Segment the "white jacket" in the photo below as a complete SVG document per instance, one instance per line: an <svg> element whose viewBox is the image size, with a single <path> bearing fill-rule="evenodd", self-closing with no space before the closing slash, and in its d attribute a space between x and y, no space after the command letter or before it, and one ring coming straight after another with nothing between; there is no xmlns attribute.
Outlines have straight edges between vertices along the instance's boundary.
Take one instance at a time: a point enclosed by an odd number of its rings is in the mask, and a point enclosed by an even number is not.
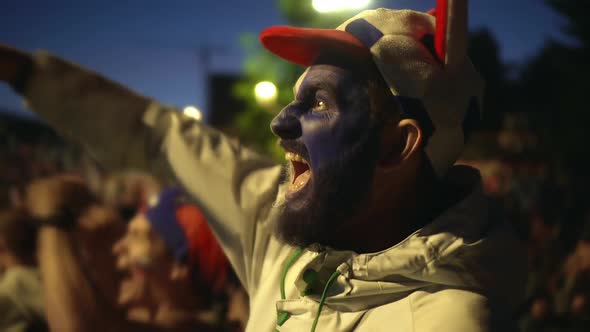
<svg viewBox="0 0 590 332"><path fill-rule="evenodd" d="M387 250L370 254L335 251L326 248L320 252L302 251L285 273L284 266L298 251L279 242L272 233L275 200L279 195L283 174L281 167L242 147L236 142L172 109L138 96L111 82L46 54L37 54L34 72L28 83L25 95L33 110L45 118L65 136L83 144L99 160L108 166L119 168L141 168L178 181L190 192L206 213L213 229L250 297L251 315L246 331L311 331L317 316L316 331L475 331L506 330L512 310L523 288L525 265L521 249L509 226L498 218L471 172L458 168L451 171L449 181L469 181L474 190L467 198L441 215L431 223Z"/></svg>

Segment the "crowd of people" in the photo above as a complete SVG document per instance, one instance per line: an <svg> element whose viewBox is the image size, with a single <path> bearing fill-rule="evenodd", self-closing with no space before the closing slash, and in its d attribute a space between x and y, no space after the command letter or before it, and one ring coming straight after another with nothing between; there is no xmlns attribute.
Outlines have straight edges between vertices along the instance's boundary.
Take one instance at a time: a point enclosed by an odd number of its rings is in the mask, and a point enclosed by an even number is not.
<svg viewBox="0 0 590 332"><path fill-rule="evenodd" d="M522 326L523 331L582 331L587 329L590 323L590 282L590 209L580 218L570 212L571 191L568 184L556 178L543 167L537 173L529 167L512 180L510 189L502 199L508 216L514 224L527 246L528 258L528 280L525 300L521 308Z"/></svg>
<svg viewBox="0 0 590 332"><path fill-rule="evenodd" d="M88 162L81 162L75 171L66 172L56 163L53 172L24 176L14 183L8 201L4 201L0 213L0 329L8 332L88 330L87 323L97 330L124 331L133 325L148 331L183 331L187 329L203 331L242 331L248 316L248 303L246 295L206 222L206 218L199 207L188 202L183 191L175 186L164 186L149 175L134 171L105 175L94 168L90 171ZM58 229L41 227L39 216L57 206L65 206L81 217L70 221L68 215L54 222L60 224ZM29 166L38 163L33 154L27 154Z"/></svg>
<svg viewBox="0 0 590 332"><path fill-rule="evenodd" d="M502 160L500 155L500 159L480 161L461 161L478 168L484 176L484 186L489 196L497 200L505 215L513 225L527 249L528 261L528 275L526 289L522 303L516 314L522 331L585 331L590 323L590 291L588 287L590 272L590 208L581 219L573 217L570 209L572 199L571 180L557 174L547 162L515 161Z"/></svg>

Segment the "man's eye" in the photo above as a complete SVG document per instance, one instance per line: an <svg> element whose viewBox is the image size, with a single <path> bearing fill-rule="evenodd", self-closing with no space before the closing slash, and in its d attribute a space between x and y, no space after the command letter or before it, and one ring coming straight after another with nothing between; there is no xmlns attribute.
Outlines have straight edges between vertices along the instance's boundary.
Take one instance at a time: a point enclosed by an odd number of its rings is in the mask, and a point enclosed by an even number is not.
<svg viewBox="0 0 590 332"><path fill-rule="evenodd" d="M325 102L321 100L315 100L315 101L312 107L312 111L315 112L319 112L326 111L328 108Z"/></svg>

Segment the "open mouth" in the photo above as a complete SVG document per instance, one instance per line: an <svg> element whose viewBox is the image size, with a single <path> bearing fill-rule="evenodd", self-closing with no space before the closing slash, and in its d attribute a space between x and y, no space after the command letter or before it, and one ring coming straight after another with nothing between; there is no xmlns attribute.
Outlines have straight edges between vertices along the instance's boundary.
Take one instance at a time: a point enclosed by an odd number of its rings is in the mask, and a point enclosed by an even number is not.
<svg viewBox="0 0 590 332"><path fill-rule="evenodd" d="M291 193L298 191L305 187L311 178L311 170L308 161L301 156L295 153L291 152L286 152L285 159L291 162L293 178L288 188L288 192Z"/></svg>
<svg viewBox="0 0 590 332"><path fill-rule="evenodd" d="M128 275L121 280L119 290L118 301L119 305L125 306L130 305L134 303L139 303L143 299L145 294L146 280L145 272L140 269L133 268L128 271Z"/></svg>

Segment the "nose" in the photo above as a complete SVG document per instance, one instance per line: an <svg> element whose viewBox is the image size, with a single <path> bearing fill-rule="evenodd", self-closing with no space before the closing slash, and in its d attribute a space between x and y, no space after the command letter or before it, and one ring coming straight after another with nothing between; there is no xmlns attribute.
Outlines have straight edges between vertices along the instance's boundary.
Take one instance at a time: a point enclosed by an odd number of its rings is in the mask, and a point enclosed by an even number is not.
<svg viewBox="0 0 590 332"><path fill-rule="evenodd" d="M115 255L119 255L120 254L126 249L125 238L121 238L113 245L111 249L113 254Z"/></svg>
<svg viewBox="0 0 590 332"><path fill-rule="evenodd" d="M271 129L274 134L279 137L283 139L295 139L300 137L302 133L301 126L300 122L296 115L297 112L294 105L288 105L272 120L271 125Z"/></svg>
<svg viewBox="0 0 590 332"><path fill-rule="evenodd" d="M116 267L118 270L122 270L126 269L129 265L129 258L127 253L126 242L124 238L119 240L113 245L112 249L112 253L114 254L116 262Z"/></svg>

